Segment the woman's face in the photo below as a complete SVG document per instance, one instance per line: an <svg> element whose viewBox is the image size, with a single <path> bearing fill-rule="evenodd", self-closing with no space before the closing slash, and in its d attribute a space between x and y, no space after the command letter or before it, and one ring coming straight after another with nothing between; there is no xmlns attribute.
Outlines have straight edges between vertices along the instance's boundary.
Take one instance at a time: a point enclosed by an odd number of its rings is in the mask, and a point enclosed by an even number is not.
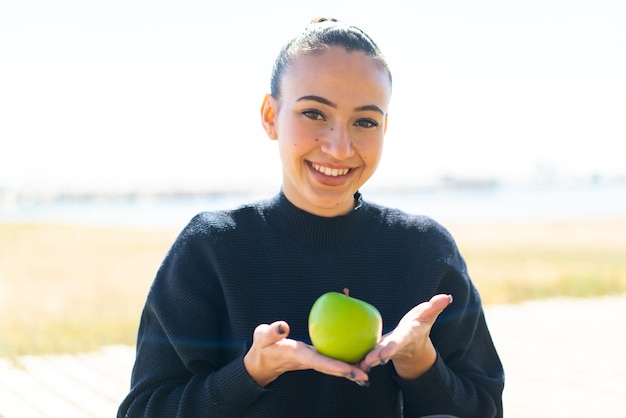
<svg viewBox="0 0 626 418"><path fill-rule="evenodd" d="M391 85L387 72L373 59L360 51L350 52L341 47L333 47L323 53L302 55L289 66L284 74L281 85L281 96L277 99L267 95L262 106L262 119L264 127L269 137L278 141L280 155L283 167L283 190L287 198L297 207L320 216L335 216L348 213L354 206L354 194L373 174L381 158L383 140L387 124L387 111L391 93Z"/></svg>

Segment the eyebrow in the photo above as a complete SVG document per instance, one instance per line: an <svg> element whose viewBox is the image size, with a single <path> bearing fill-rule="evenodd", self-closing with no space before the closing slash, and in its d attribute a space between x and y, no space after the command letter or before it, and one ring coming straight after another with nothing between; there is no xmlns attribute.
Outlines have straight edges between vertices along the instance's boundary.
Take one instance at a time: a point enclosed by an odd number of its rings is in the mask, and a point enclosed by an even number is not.
<svg viewBox="0 0 626 418"><path fill-rule="evenodd" d="M314 95L305 95L307 96L300 97L297 102L310 100L315 101L333 108L337 108L337 104L334 103L327 99L326 98ZM354 108L355 111L374 111L380 113L384 116L384 112L379 106L373 105L365 105L361 106Z"/></svg>

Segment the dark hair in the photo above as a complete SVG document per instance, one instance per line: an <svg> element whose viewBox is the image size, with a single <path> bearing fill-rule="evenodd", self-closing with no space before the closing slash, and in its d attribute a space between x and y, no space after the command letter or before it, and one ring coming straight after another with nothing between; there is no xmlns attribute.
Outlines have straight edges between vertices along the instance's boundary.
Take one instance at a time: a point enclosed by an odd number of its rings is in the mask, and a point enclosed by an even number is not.
<svg viewBox="0 0 626 418"><path fill-rule="evenodd" d="M333 46L340 46L349 51L360 51L373 58L388 73L390 84L392 77L387 63L382 53L374 41L359 28L345 24L333 18L316 18L307 26L303 32L286 43L282 48L276 60L272 71L270 92L273 97L279 98L282 78L289 65L301 54L315 54L323 52Z"/></svg>

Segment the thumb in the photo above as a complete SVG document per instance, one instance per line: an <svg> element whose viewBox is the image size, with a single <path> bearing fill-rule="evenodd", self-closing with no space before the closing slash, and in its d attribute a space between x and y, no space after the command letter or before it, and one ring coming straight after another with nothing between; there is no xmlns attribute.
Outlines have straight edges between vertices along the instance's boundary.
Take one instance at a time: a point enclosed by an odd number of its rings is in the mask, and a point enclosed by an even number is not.
<svg viewBox="0 0 626 418"><path fill-rule="evenodd" d="M282 339L287 338L290 332L290 328L287 322L283 321L277 321L273 323L270 326L279 337L277 341Z"/></svg>
<svg viewBox="0 0 626 418"><path fill-rule="evenodd" d="M256 327L254 331L254 341L263 347L271 345L286 338L289 335L290 329L289 325L284 321L277 321L271 324L262 324Z"/></svg>
<svg viewBox="0 0 626 418"><path fill-rule="evenodd" d="M414 308L406 314L403 320L415 320L428 323L433 324L439 315L453 300L451 295L439 294L434 296L427 302L422 303Z"/></svg>
<svg viewBox="0 0 626 418"><path fill-rule="evenodd" d="M453 299L452 295L444 294L439 294L432 297L429 301L432 310L435 312L437 317L448 305L452 303Z"/></svg>

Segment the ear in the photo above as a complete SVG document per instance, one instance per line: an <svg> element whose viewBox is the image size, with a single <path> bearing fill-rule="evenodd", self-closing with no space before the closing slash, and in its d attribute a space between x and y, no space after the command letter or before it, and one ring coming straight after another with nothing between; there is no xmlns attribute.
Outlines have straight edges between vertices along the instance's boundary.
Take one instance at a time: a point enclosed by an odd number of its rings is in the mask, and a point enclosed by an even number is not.
<svg viewBox="0 0 626 418"><path fill-rule="evenodd" d="M261 111L262 125L267 134L270 139L274 140L278 139L276 131L275 121L276 113L276 104L274 98L270 94L266 94L263 100Z"/></svg>

